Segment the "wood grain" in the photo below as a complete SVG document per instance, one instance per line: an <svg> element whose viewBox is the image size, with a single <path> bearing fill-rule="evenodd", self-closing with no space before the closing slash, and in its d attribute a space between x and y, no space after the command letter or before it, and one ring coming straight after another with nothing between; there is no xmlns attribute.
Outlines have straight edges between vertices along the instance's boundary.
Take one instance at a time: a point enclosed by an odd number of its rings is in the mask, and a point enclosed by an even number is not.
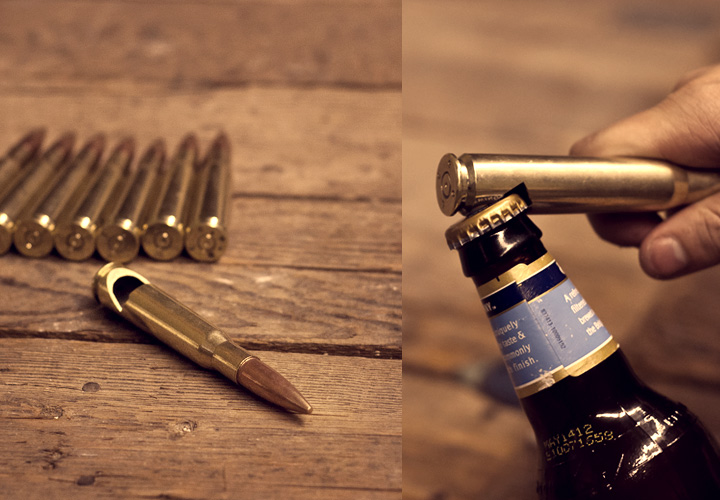
<svg viewBox="0 0 720 500"><path fill-rule="evenodd" d="M44 1L30 2L5 0L0 5L0 86L32 90L40 90L59 86L86 89L100 85L113 88L142 85L180 89L233 87L249 85L333 86L363 89L388 88L399 89L401 84L400 35L401 2L392 0L369 0L349 2L301 1L254 2L250 1L202 1L184 0L144 3L129 1Z"/></svg>
<svg viewBox="0 0 720 500"><path fill-rule="evenodd" d="M160 2L62 0L25 2L0 0L0 149L6 149L31 127L48 127L48 141L72 129L80 142L103 131L112 146L128 135L136 139L138 153L160 136L171 152L187 132L196 132L204 151L218 131L225 130L231 142L233 183L229 247L218 264L200 264L184 256L165 264L141 256L129 265L205 317L290 379L316 408L309 418L293 416L263 402L218 375L199 368L95 304L89 286L101 260L69 263L54 255L42 260L25 259L13 252L0 258L0 461L0 498L83 498L270 499L399 498L401 493L401 28L401 3L397 0L319 1L171 0Z"/></svg>
<svg viewBox="0 0 720 500"><path fill-rule="evenodd" d="M310 197L326 201L343 200L400 203L401 105L399 92L386 91L369 93L327 89L304 90L254 89L225 89L212 92L170 94L166 92L144 94L141 90L116 94L102 88L75 93L65 89L48 92L34 91L0 95L0 109L4 110L0 126L1 147L5 150L26 131L37 126L48 126L48 142L68 130L76 131L79 142L98 132L105 132L111 145L127 135L136 138L138 150L142 150L158 137L165 139L170 152L187 132L197 132L204 152L218 130L225 130L231 141L235 195L261 197L271 204L274 200Z"/></svg>
<svg viewBox="0 0 720 500"><path fill-rule="evenodd" d="M400 469L386 465L399 462L401 362L294 354L258 353L264 360L286 374L316 408L312 416L293 416L271 407L219 376L196 367L164 347L41 339L5 339L0 357L0 414L6 443L15 453L0 453L0 478L4 491L13 491L17 497L76 498L150 498L236 498L239 493L248 498L314 498L318 489L333 497L358 494L362 498L395 498L400 484ZM351 467L346 460L338 457L353 457ZM378 378L390 383L373 384Z"/></svg>

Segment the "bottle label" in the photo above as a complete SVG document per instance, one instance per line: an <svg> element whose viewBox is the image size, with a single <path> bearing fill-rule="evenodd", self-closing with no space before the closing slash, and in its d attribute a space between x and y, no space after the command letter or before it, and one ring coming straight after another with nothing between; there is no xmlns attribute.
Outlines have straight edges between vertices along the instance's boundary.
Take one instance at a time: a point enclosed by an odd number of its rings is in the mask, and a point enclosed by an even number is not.
<svg viewBox="0 0 720 500"><path fill-rule="evenodd" d="M599 319L550 255L546 254L529 265L521 264L493 280L478 287L482 301L504 358L506 366L519 397L526 397L552 385L567 376L578 376L604 360L617 349L618 345Z"/></svg>

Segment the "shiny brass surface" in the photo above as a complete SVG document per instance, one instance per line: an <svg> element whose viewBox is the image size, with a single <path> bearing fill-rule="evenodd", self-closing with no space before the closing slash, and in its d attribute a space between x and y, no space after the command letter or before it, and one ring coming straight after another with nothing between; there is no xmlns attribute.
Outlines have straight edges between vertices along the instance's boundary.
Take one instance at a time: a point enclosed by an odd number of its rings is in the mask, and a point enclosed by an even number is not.
<svg viewBox="0 0 720 500"><path fill-rule="evenodd" d="M218 261L227 247L228 231L229 199L231 182L230 175L230 146L227 136L221 133L213 143L208 153L199 176L201 180L199 184L193 212L189 218L189 224L185 239L185 247L189 255L196 260L210 262Z"/></svg>
<svg viewBox="0 0 720 500"><path fill-rule="evenodd" d="M37 129L30 132L11 148L0 160L0 203L7 195L22 179L23 167L30 163L36 155L40 147L45 134L44 129Z"/></svg>
<svg viewBox="0 0 720 500"><path fill-rule="evenodd" d="M662 211L694 202L720 190L720 171L686 168L666 162L639 158L591 158L552 156L466 154L459 157L448 153L439 162L436 178L436 193L439 206L445 215L466 214L497 201L506 192L522 182L526 185L531 199L533 213L573 213Z"/></svg>
<svg viewBox="0 0 720 500"><path fill-rule="evenodd" d="M198 144L195 135L189 135L184 138L172 160L168 173L167 186L163 191L157 205L148 219L147 227L141 241L143 249L150 257L159 260L170 260L180 255L184 247L184 235L185 231L191 182L198 155Z"/></svg>
<svg viewBox="0 0 720 500"><path fill-rule="evenodd" d="M150 283L146 278L116 263L108 263L96 273L93 287L96 298L103 305L111 309L143 330L153 335L166 344L203 367L216 370L234 382L247 388L262 397L291 411L302 413L312 413L312 408L302 396L284 377L230 340L224 333L170 296Z"/></svg>
<svg viewBox="0 0 720 500"><path fill-rule="evenodd" d="M58 175L67 164L75 139L73 134L66 134L56 141L34 164L27 167L29 171L0 204L0 256L8 251L13 241L13 235L18 218L25 212L32 212L37 205L52 187Z"/></svg>
<svg viewBox="0 0 720 500"><path fill-rule="evenodd" d="M158 140L151 145L139 162L136 173L124 199L115 214L102 227L98 234L96 243L98 252L105 260L125 263L133 259L138 255L141 237L144 229L143 224L148 205L152 200L151 196L156 185L157 177L161 174L165 156L165 146L163 140Z"/></svg>
<svg viewBox="0 0 720 500"><path fill-rule="evenodd" d="M15 229L13 238L15 246L19 253L31 257L42 257L50 253L54 247L53 233L57 223L62 217L63 211L70 212L85 196L91 184L91 177L99 162L104 146L104 138L101 134L90 139L86 145L72 161L69 167L55 184L47 195L32 212L25 213L18 221Z"/></svg>
<svg viewBox="0 0 720 500"><path fill-rule="evenodd" d="M56 249L64 258L77 261L89 258L94 252L96 248L96 234L103 220L103 214L113 210L108 208L122 196L130 174L129 170L133 155L134 143L133 139L124 139L115 149L110 157L97 173L96 180L90 189L87 196L73 213L69 213L57 225L54 235L54 241ZM114 193L116 199L111 199Z"/></svg>

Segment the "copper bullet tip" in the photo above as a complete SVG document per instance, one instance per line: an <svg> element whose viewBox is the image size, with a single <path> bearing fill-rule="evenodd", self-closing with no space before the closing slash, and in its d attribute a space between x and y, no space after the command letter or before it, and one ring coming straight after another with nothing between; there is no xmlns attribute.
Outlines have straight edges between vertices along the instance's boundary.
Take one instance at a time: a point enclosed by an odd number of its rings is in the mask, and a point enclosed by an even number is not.
<svg viewBox="0 0 720 500"><path fill-rule="evenodd" d="M204 168L205 165L211 162L220 161L229 157L230 153L230 143L227 135L221 131L218 134L211 145L205 157L204 161L195 166L199 169Z"/></svg>
<svg viewBox="0 0 720 500"><path fill-rule="evenodd" d="M121 140L121 142L116 146L115 151L118 152L123 152L126 154L134 152L135 144L135 140L131 137L126 137Z"/></svg>
<svg viewBox="0 0 720 500"><path fill-rule="evenodd" d="M14 158L21 164L23 164L34 157L38 151L41 145L45 135L45 129L34 129L27 134L16 144L10 149L7 156Z"/></svg>
<svg viewBox="0 0 720 500"><path fill-rule="evenodd" d="M279 373L256 357L250 356L244 360L238 369L236 377L238 383L260 396L290 411L306 414L312 413L313 408L294 386Z"/></svg>
<svg viewBox="0 0 720 500"><path fill-rule="evenodd" d="M20 142L21 144L25 144L33 149L38 148L41 144L45 136L46 132L45 128L38 128L30 131Z"/></svg>
<svg viewBox="0 0 720 500"><path fill-rule="evenodd" d="M158 162L163 162L165 155L165 142L161 139L157 139L148 146L139 163L142 165L152 164Z"/></svg>
<svg viewBox="0 0 720 500"><path fill-rule="evenodd" d="M60 137L51 147L51 149L56 148L58 149L71 150L74 145L76 138L76 134L73 132L67 132Z"/></svg>
<svg viewBox="0 0 720 500"><path fill-rule="evenodd" d="M227 135L224 131L220 131L216 137L213 143L212 148L225 149L229 149L230 147L229 139Z"/></svg>
<svg viewBox="0 0 720 500"><path fill-rule="evenodd" d="M86 154L91 151L95 153L101 152L104 149L106 140L104 134L99 133L94 135L89 139L87 141L83 149L79 154Z"/></svg>
<svg viewBox="0 0 720 500"><path fill-rule="evenodd" d="M198 149L198 142L197 137L193 134L187 134L182 140L180 145L178 149L181 151L185 151L186 150L191 149L195 151Z"/></svg>

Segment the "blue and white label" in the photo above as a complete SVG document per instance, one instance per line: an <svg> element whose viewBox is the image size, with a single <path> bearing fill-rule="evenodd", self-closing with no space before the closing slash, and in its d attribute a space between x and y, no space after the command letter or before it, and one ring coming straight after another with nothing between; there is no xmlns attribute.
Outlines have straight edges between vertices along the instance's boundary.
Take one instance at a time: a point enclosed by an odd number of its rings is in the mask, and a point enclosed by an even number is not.
<svg viewBox="0 0 720 500"><path fill-rule="evenodd" d="M582 372L590 368L613 352L617 347L610 334L570 281L555 262L551 261L548 265L519 281L512 281L486 295L482 299L511 378L519 394L523 397L549 386L573 372L573 367L582 366ZM597 361L589 362L592 356L598 357Z"/></svg>

